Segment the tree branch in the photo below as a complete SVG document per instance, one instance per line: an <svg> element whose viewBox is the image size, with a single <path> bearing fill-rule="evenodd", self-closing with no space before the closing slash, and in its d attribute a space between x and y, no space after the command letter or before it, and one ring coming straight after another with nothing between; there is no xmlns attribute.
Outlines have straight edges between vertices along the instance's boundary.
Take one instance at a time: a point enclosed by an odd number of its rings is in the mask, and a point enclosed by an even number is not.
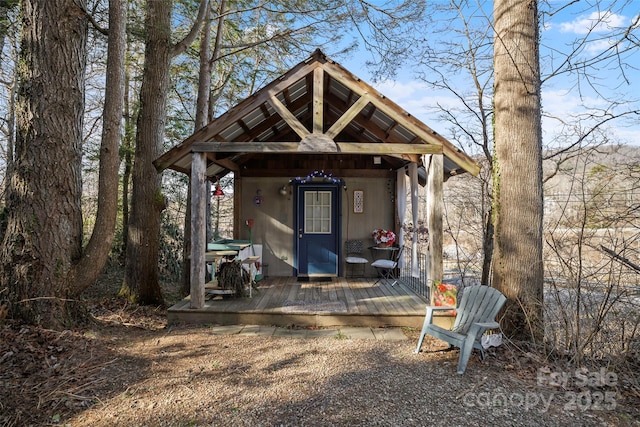
<svg viewBox="0 0 640 427"><path fill-rule="evenodd" d="M196 19L189 33L180 41L176 43L173 47L171 52L171 56L174 57L179 55L185 51L194 41L199 33L200 27L204 19L207 10L209 6L209 0L202 0L200 6Z"/></svg>

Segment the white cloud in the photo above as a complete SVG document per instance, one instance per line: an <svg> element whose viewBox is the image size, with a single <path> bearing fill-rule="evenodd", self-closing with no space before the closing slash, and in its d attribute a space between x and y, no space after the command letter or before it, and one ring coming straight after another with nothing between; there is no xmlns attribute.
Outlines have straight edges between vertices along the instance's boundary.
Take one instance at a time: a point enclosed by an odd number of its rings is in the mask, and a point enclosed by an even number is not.
<svg viewBox="0 0 640 427"><path fill-rule="evenodd" d="M418 92L423 92L425 88L423 83L416 81L411 81L401 82L393 80L384 80L386 81L379 82L373 85L380 93L395 102L401 105L403 100L410 99Z"/></svg>
<svg viewBox="0 0 640 427"><path fill-rule="evenodd" d="M586 52L590 53L595 54L602 52L608 49L616 43L614 40L607 39L598 40L589 42L586 48Z"/></svg>
<svg viewBox="0 0 640 427"><path fill-rule="evenodd" d="M581 16L572 21L559 24L560 31L564 33L572 33L584 35L590 32L603 32L610 31L615 28L621 28L627 21L627 17L606 11L597 11L585 16Z"/></svg>
<svg viewBox="0 0 640 427"><path fill-rule="evenodd" d="M441 122L435 109L440 105L445 108L450 109L461 106L459 100L445 91L437 91L429 87L423 82L417 80L399 81L392 81L389 80L377 83L373 86L383 95L400 106L405 111L435 130L438 131L437 127L443 129L447 125Z"/></svg>
<svg viewBox="0 0 640 427"><path fill-rule="evenodd" d="M397 104L408 113L412 115L440 134L446 137L450 123L442 120L435 108L440 105L452 111L461 108L460 101L446 91L436 91L430 88L424 83L417 80L408 80L404 81L389 81L379 82L373 85L380 93ZM578 125L579 116L583 120L582 125L587 126L595 124L596 119L590 120L585 118L592 113L596 118L604 110L611 107L601 97L587 97L569 89L543 88L542 97L543 119L542 117L543 137L547 143L552 140L563 131L563 121L570 126ZM638 125L634 123L629 123L627 128L617 121L610 123L610 130L618 141L638 142Z"/></svg>
<svg viewBox="0 0 640 427"><path fill-rule="evenodd" d="M599 97L581 97L567 90L543 90L542 97L543 117L542 121L543 133L543 139L548 142L552 140L563 132L563 122L569 126L569 130L574 126L581 126L585 128L595 125L603 120L603 111L607 110L612 114L620 113L621 111L612 110L610 105L603 99ZM639 144L638 121L619 119L604 124L601 130L606 130L612 142Z"/></svg>

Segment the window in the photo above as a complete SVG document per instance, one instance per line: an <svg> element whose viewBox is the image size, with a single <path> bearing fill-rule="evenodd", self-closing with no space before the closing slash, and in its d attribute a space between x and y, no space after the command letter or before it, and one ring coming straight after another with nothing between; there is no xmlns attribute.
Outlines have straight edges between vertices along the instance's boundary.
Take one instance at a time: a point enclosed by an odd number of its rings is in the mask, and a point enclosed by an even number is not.
<svg viewBox="0 0 640 427"><path fill-rule="evenodd" d="M305 217L304 232L307 234L330 234L332 231L331 216L331 191L306 191L304 203Z"/></svg>

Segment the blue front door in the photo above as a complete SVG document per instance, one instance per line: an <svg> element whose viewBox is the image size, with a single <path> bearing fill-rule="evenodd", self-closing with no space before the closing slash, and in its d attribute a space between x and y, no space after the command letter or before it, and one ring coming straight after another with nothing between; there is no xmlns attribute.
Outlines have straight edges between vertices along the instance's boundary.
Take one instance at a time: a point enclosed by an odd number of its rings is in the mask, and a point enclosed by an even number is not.
<svg viewBox="0 0 640 427"><path fill-rule="evenodd" d="M339 225L338 216L339 208L338 189L337 185L307 184L300 184L296 189L296 250L296 264L298 276L337 276L339 266L338 257Z"/></svg>

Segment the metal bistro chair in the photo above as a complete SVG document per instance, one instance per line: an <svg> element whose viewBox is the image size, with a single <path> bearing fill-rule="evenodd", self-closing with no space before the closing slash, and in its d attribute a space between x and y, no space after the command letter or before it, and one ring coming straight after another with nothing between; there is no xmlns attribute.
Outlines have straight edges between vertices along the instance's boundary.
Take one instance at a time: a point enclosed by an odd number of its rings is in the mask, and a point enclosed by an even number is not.
<svg viewBox="0 0 640 427"><path fill-rule="evenodd" d="M396 275L396 270L403 251L405 246L401 246L395 254L392 259L379 259L373 262L371 265L373 267L377 270L379 274L379 278L374 284L374 285L384 279L393 280L393 282L391 286L395 286L398 282L398 278Z"/></svg>
<svg viewBox="0 0 640 427"><path fill-rule="evenodd" d="M362 256L362 254L364 251L364 245L363 241L359 240L347 240L345 243L345 263L346 267L352 266L352 274L355 266L360 265L362 266L362 274L359 276L355 276L353 275L350 277L363 277L365 272L366 265L370 262L368 259Z"/></svg>

